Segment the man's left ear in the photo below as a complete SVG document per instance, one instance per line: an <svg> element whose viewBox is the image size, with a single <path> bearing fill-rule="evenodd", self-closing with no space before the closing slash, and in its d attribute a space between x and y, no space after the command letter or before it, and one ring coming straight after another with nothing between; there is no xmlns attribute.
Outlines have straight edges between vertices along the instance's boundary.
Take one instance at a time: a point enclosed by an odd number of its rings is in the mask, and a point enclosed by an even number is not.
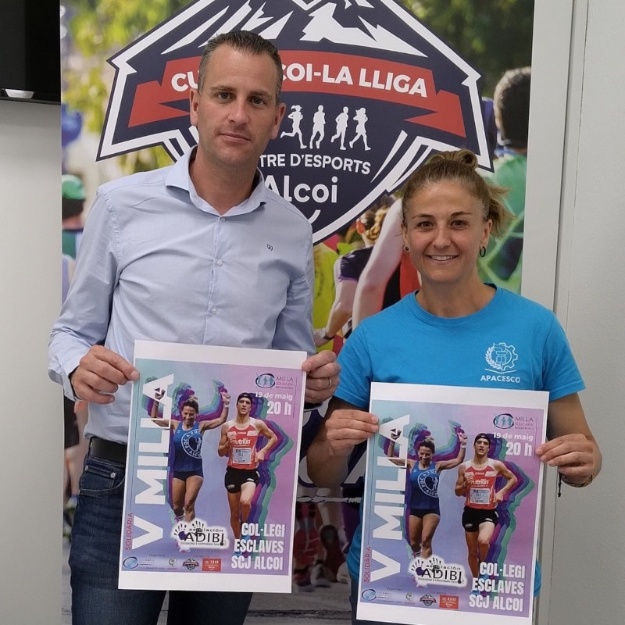
<svg viewBox="0 0 625 625"><path fill-rule="evenodd" d="M281 102L280 102L277 109L273 132L272 133L272 139L277 138L281 122L285 114L286 108L286 104Z"/></svg>

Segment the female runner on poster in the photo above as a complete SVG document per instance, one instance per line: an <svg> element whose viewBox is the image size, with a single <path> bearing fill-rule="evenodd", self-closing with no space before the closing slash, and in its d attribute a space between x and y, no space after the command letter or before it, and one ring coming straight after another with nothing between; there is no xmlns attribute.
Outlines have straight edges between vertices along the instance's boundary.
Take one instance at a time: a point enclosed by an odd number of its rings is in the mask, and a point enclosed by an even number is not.
<svg viewBox="0 0 625 625"><path fill-rule="evenodd" d="M440 508L438 490L440 473L444 470L451 469L461 464L464 460L467 442L467 438L463 431L457 431L457 437L460 444L457 456L452 459L433 462L435 451L435 445L432 438L426 437L417 441L417 460L410 458L406 458L406 468L409 472L410 488L410 495L406 502L406 506L409 510L408 519L408 538L414 557L429 558L432 554L432 543L433 537L440 520ZM395 446L395 442L401 433L393 434L386 453L394 464L403 467L403 460L393 457Z"/></svg>
<svg viewBox="0 0 625 625"><path fill-rule="evenodd" d="M171 504L177 522L183 520L189 524L195 517L195 503L203 482L203 474L201 448L203 435L205 431L219 427L225 422L229 411L230 395L225 391L220 391L223 403L223 407L219 417L211 420L195 421L199 411L199 403L195 395L182 403L180 419L167 419L157 418L159 401L166 391L162 391L152 405L150 416L155 423L162 427L169 427L173 433L173 458L170 452L169 464L172 475Z"/></svg>

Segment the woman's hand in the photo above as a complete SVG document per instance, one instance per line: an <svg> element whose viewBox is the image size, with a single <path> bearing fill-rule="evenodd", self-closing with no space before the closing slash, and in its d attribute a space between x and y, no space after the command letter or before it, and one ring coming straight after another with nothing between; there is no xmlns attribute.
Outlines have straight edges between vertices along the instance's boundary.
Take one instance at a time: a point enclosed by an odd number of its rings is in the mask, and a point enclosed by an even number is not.
<svg viewBox="0 0 625 625"><path fill-rule="evenodd" d="M579 433L572 433L557 437L537 447L536 453L540 460L549 466L556 467L563 477L564 481L572 485L580 485L588 483L598 474L600 467L600 457L596 443L583 434Z"/></svg>
<svg viewBox="0 0 625 625"><path fill-rule="evenodd" d="M334 409L330 416L324 420L329 454L336 456L348 456L356 445L372 437L378 430L378 420L376 416L368 412L352 408Z"/></svg>

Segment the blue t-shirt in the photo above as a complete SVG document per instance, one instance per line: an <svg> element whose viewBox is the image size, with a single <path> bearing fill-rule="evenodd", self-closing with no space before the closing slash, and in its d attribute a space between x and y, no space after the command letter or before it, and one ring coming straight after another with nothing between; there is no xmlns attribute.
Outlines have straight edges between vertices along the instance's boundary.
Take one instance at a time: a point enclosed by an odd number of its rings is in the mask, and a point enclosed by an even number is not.
<svg viewBox="0 0 625 625"><path fill-rule="evenodd" d="M371 382L409 383L548 391L551 402L584 389L584 384L563 330L553 313L539 304L505 290L498 288L489 304L474 314L457 318L443 318L428 313L417 303L414 293L408 295L396 304L365 320L357 327L343 347L338 358L341 368L340 383L335 395L361 409L368 410ZM351 577L358 579L362 531L358 528L354 535L347 560Z"/></svg>

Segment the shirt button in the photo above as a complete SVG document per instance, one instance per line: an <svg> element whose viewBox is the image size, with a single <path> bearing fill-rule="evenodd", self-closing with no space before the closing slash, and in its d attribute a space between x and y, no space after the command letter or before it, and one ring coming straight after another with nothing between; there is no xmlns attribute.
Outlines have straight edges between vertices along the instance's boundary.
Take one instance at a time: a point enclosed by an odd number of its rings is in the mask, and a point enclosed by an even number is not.
<svg viewBox="0 0 625 625"><path fill-rule="evenodd" d="M211 313L214 314L218 313L217 312L217 308L215 307L214 307L211 309Z"/></svg>
<svg viewBox="0 0 625 625"><path fill-rule="evenodd" d="M222 266L223 264L223 260L219 259L218 261L217 259L217 264L218 266Z"/></svg>
<svg viewBox="0 0 625 625"><path fill-rule="evenodd" d="M219 221L221 222L225 222L225 218L224 217L220 217Z"/></svg>

